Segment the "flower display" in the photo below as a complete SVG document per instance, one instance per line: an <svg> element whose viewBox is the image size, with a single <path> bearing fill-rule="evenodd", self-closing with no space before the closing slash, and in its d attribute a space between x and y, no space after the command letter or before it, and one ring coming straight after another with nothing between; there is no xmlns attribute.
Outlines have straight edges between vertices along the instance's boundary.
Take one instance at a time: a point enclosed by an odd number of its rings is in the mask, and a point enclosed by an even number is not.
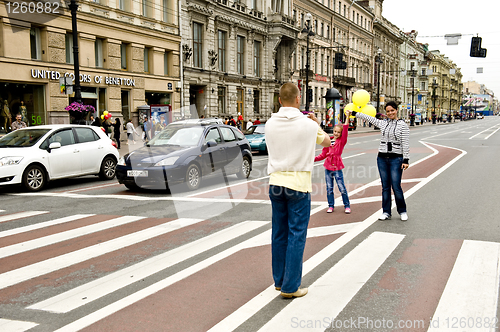
<svg viewBox="0 0 500 332"><path fill-rule="evenodd" d="M95 112L95 108L91 105L85 105L81 103L75 102L74 102L64 108L66 111L71 112L79 112L83 114L87 114L85 113L90 112L94 113Z"/></svg>

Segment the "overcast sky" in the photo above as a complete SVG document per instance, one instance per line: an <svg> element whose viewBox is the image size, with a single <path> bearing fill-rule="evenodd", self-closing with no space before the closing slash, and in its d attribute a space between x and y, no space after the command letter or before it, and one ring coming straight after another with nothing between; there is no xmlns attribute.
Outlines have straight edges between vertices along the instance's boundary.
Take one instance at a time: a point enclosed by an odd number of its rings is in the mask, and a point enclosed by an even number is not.
<svg viewBox="0 0 500 332"><path fill-rule="evenodd" d="M495 93L496 99L500 98L500 20L497 1L485 0L421 0L412 2L403 0L384 0L382 14L385 18L405 32L413 30L418 31L417 42L429 44L429 50L438 50L460 67L463 75L462 82L473 81L483 84ZM469 56L472 37L477 35L482 38L482 47L487 49L487 58L474 58ZM444 35L457 33L463 34L458 45L447 45ZM483 74L477 74L477 67L483 67Z"/></svg>

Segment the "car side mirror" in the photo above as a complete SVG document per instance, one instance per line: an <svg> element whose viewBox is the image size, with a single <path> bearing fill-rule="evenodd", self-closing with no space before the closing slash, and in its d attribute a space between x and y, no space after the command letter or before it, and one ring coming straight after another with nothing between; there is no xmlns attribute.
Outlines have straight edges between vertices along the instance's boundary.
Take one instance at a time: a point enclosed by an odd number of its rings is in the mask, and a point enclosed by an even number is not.
<svg viewBox="0 0 500 332"><path fill-rule="evenodd" d="M57 149L61 147L61 143L59 142L54 142L50 143L48 150L49 154L52 149Z"/></svg>
<svg viewBox="0 0 500 332"><path fill-rule="evenodd" d="M217 146L217 143L214 141L208 141L207 144L208 147L213 147Z"/></svg>

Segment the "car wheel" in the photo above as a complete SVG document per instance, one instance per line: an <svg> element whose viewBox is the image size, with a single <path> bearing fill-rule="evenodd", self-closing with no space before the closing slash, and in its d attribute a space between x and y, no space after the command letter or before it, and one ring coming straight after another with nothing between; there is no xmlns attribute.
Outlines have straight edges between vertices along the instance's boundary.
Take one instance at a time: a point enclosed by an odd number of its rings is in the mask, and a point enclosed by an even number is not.
<svg viewBox="0 0 500 332"><path fill-rule="evenodd" d="M244 179L249 177L250 175L251 170L250 169L250 161L248 157L243 157L242 164L240 170L237 174L237 177L240 179Z"/></svg>
<svg viewBox="0 0 500 332"><path fill-rule="evenodd" d="M41 166L37 165L30 165L25 171L23 175L23 184L27 190L32 191L39 191L43 188L47 181L47 177L44 170Z"/></svg>
<svg viewBox="0 0 500 332"><path fill-rule="evenodd" d="M102 162L100 170L99 177L104 180L110 180L114 178L115 176L116 166L116 162L114 158L107 156L109 157L104 158L103 162Z"/></svg>
<svg viewBox="0 0 500 332"><path fill-rule="evenodd" d="M199 188L201 181L201 174L200 170L198 166L194 164L190 164L186 172L186 184L190 191L191 190L195 190Z"/></svg>

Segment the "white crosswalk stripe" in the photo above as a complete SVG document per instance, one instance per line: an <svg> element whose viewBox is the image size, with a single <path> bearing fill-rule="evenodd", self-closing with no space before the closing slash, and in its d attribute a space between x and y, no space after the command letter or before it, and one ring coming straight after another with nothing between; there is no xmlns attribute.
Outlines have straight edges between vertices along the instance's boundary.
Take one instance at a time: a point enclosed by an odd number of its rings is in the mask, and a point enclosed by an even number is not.
<svg viewBox="0 0 500 332"><path fill-rule="evenodd" d="M199 219L189 219L179 219L172 221L134 233L101 243L82 249L52 258L4 273L0 274L0 289L8 287L33 278L42 275L100 256L105 254L155 237L202 221Z"/></svg>
<svg viewBox="0 0 500 332"><path fill-rule="evenodd" d="M143 217L123 216L94 224L55 234L8 246L0 248L0 258L3 258L42 247L86 235L96 232L123 225L143 219L145 218Z"/></svg>
<svg viewBox="0 0 500 332"><path fill-rule="evenodd" d="M79 214L60 218L27 226L17 228L0 232L0 238L18 234L27 232L56 225L62 224L83 218L92 216L95 214Z"/></svg>
<svg viewBox="0 0 500 332"><path fill-rule="evenodd" d="M49 213L48 211L27 211L25 212L20 212L8 215L6 215L0 216L0 223L28 217L36 216L39 215Z"/></svg>
<svg viewBox="0 0 500 332"><path fill-rule="evenodd" d="M499 292L500 264L500 243L476 241L464 241L433 318L429 331L456 331L458 327L466 326L468 331L493 331L497 329L485 327L487 321L492 325L498 325L497 314L497 305Z"/></svg>
<svg viewBox="0 0 500 332"><path fill-rule="evenodd" d="M23 332L28 330L38 325L38 324L30 322L12 320L0 318L0 331L5 332Z"/></svg>

